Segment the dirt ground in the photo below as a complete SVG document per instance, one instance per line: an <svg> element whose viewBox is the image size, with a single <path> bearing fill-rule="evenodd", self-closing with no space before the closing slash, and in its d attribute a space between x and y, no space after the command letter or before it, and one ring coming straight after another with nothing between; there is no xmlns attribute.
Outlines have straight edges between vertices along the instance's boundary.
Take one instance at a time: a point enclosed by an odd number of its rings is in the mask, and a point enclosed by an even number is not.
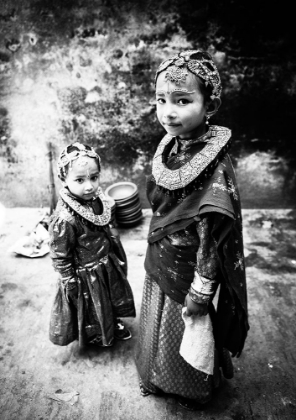
<svg viewBox="0 0 296 420"><path fill-rule="evenodd" d="M144 274L143 264L146 246L146 239L151 212L145 209L143 223L133 229L120 229L122 241L127 253L129 264L129 279L134 292L138 317L125 320L134 335L129 342L117 342L114 347L107 349L90 348L80 355L76 343L63 347L54 346L48 339L48 324L57 276L53 270L49 256L33 259L17 256L7 251L20 237L32 231L42 216L42 209L22 208L12 208L0 211L2 219L0 226L1 279L0 302L1 307L0 346L1 375L0 418L4 420L45 420L50 419L67 420L181 420L194 419L217 420L291 420L296 418L296 320L296 210L247 210L243 211L246 264L247 269L250 322L251 327L244 351L239 359L234 359L235 377L229 381L225 380L209 405L202 412L190 413L178 406L173 398L140 397L137 376L133 356L136 341Z"/></svg>

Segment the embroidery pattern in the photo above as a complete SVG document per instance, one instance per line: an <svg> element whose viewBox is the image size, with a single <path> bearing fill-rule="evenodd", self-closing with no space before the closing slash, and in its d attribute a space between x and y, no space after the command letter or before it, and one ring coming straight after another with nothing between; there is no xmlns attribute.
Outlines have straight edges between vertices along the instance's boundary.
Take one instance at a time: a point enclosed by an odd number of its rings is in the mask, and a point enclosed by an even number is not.
<svg viewBox="0 0 296 420"><path fill-rule="evenodd" d="M201 153L197 153L191 160L186 163L180 168L175 170L169 170L162 160L162 155L165 148L170 142L173 137L169 135L167 135L163 138L158 147L153 160L152 169L152 173L155 179L156 184L169 190L174 190L183 188L189 184L209 166L214 163L219 153L227 143L231 136L231 131L226 128L218 126L210 126L211 133L211 137L205 146Z"/></svg>
<svg viewBox="0 0 296 420"><path fill-rule="evenodd" d="M233 181L231 178L228 178L227 181L228 187L227 187L224 185L219 183L220 180L221 182L221 177L218 177L217 180L219 182L215 182L212 184L212 188L215 189L220 189L220 190L228 192L229 195L232 194L234 199L237 201L238 199L238 194Z"/></svg>
<svg viewBox="0 0 296 420"><path fill-rule="evenodd" d="M239 252L237 252L236 257L239 259L235 262L234 263L234 270L237 270L235 269L240 268L243 272L244 268L244 260L243 255Z"/></svg>
<svg viewBox="0 0 296 420"><path fill-rule="evenodd" d="M230 178L228 178L227 182L229 186L228 189L229 194L233 194L233 198L236 200L238 200L238 195L234 184L232 179Z"/></svg>
<svg viewBox="0 0 296 420"><path fill-rule="evenodd" d="M99 197L103 205L103 213L100 215L95 215L92 210L81 204L70 195L66 188L62 188L60 191L60 195L64 202L71 208L79 215L88 221L92 223L97 226L101 226L105 225L109 223L111 219L111 209L109 204L105 197L101 188L99 187L95 197Z"/></svg>

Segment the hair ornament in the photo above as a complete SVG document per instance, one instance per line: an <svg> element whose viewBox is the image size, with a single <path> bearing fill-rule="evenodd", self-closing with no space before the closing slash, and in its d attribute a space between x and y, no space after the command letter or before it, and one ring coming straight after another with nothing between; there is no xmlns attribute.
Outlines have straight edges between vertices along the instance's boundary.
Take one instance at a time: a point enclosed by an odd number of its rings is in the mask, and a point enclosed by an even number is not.
<svg viewBox="0 0 296 420"><path fill-rule="evenodd" d="M178 85L183 81L185 81L188 74L187 70L181 68L175 64L169 67L168 68L165 76L165 80L170 81Z"/></svg>
<svg viewBox="0 0 296 420"><path fill-rule="evenodd" d="M101 164L101 160L99 155L95 152L94 148L84 144L77 142L69 145L63 149L60 155L57 163L58 171L62 178L65 178L66 175L65 168L69 163L71 167L73 161L81 157L87 157L94 158L98 160L99 165Z"/></svg>
<svg viewBox="0 0 296 420"><path fill-rule="evenodd" d="M185 81L188 73L187 69L192 73L204 80L206 86L210 85L212 89L212 93L211 98L220 97L222 89L220 76L216 66L211 56L208 52L198 49L200 50L190 50L182 52L162 62L157 70L155 78L155 84L159 74L166 70L165 80L168 80L178 85L183 81Z"/></svg>

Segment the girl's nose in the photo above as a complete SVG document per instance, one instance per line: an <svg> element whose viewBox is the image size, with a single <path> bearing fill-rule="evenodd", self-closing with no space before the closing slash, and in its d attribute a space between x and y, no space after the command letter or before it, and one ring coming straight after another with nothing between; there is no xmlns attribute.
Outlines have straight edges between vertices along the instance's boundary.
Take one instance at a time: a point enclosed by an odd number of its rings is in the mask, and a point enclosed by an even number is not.
<svg viewBox="0 0 296 420"><path fill-rule="evenodd" d="M88 191L93 189L93 186L90 180L87 180L85 187L86 190Z"/></svg>
<svg viewBox="0 0 296 420"><path fill-rule="evenodd" d="M177 114L175 111L174 107L170 105L169 105L165 108L164 117L168 119L172 119L176 118Z"/></svg>

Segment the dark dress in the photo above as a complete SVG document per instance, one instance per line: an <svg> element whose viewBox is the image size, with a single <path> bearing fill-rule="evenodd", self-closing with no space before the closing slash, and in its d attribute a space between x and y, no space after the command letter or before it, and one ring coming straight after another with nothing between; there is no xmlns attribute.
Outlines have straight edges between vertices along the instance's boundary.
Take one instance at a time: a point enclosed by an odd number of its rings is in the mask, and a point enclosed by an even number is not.
<svg viewBox="0 0 296 420"><path fill-rule="evenodd" d="M51 314L50 327L50 339L54 344L66 345L78 338L81 345L89 341L96 336L101 337L104 346L111 345L114 337L114 318L119 317L135 317L135 311L133 295L127 277L127 262L125 253L119 238L112 235L109 225L111 212L108 202L99 188L97 195L97 203L101 209L101 214L95 214L92 207L89 203L80 202L65 188L60 191L60 198L49 227L50 241L50 255L55 269L59 274L57 289ZM77 302L67 299L65 288L67 282L73 279L77 279L79 291Z"/></svg>
<svg viewBox="0 0 296 420"><path fill-rule="evenodd" d="M239 197L234 173L227 151L230 139L230 131L222 127L211 126L206 142L195 141L183 142L167 135L160 144L154 158L152 176L147 179L147 193L153 212L148 238L148 245L145 262L146 274L141 310L139 338L135 356L137 368L144 388L151 392L162 391L188 398L204 403L211 399L213 389L219 383L219 363L218 356L225 347L235 356L241 353L248 330L245 269L243 257L242 224ZM208 375L194 368L183 359L179 352L184 332L184 324L181 314L184 298L190 290L195 302L208 303L213 324L216 350L215 355L215 366L213 375ZM216 311L211 303L219 285L219 297Z"/></svg>

